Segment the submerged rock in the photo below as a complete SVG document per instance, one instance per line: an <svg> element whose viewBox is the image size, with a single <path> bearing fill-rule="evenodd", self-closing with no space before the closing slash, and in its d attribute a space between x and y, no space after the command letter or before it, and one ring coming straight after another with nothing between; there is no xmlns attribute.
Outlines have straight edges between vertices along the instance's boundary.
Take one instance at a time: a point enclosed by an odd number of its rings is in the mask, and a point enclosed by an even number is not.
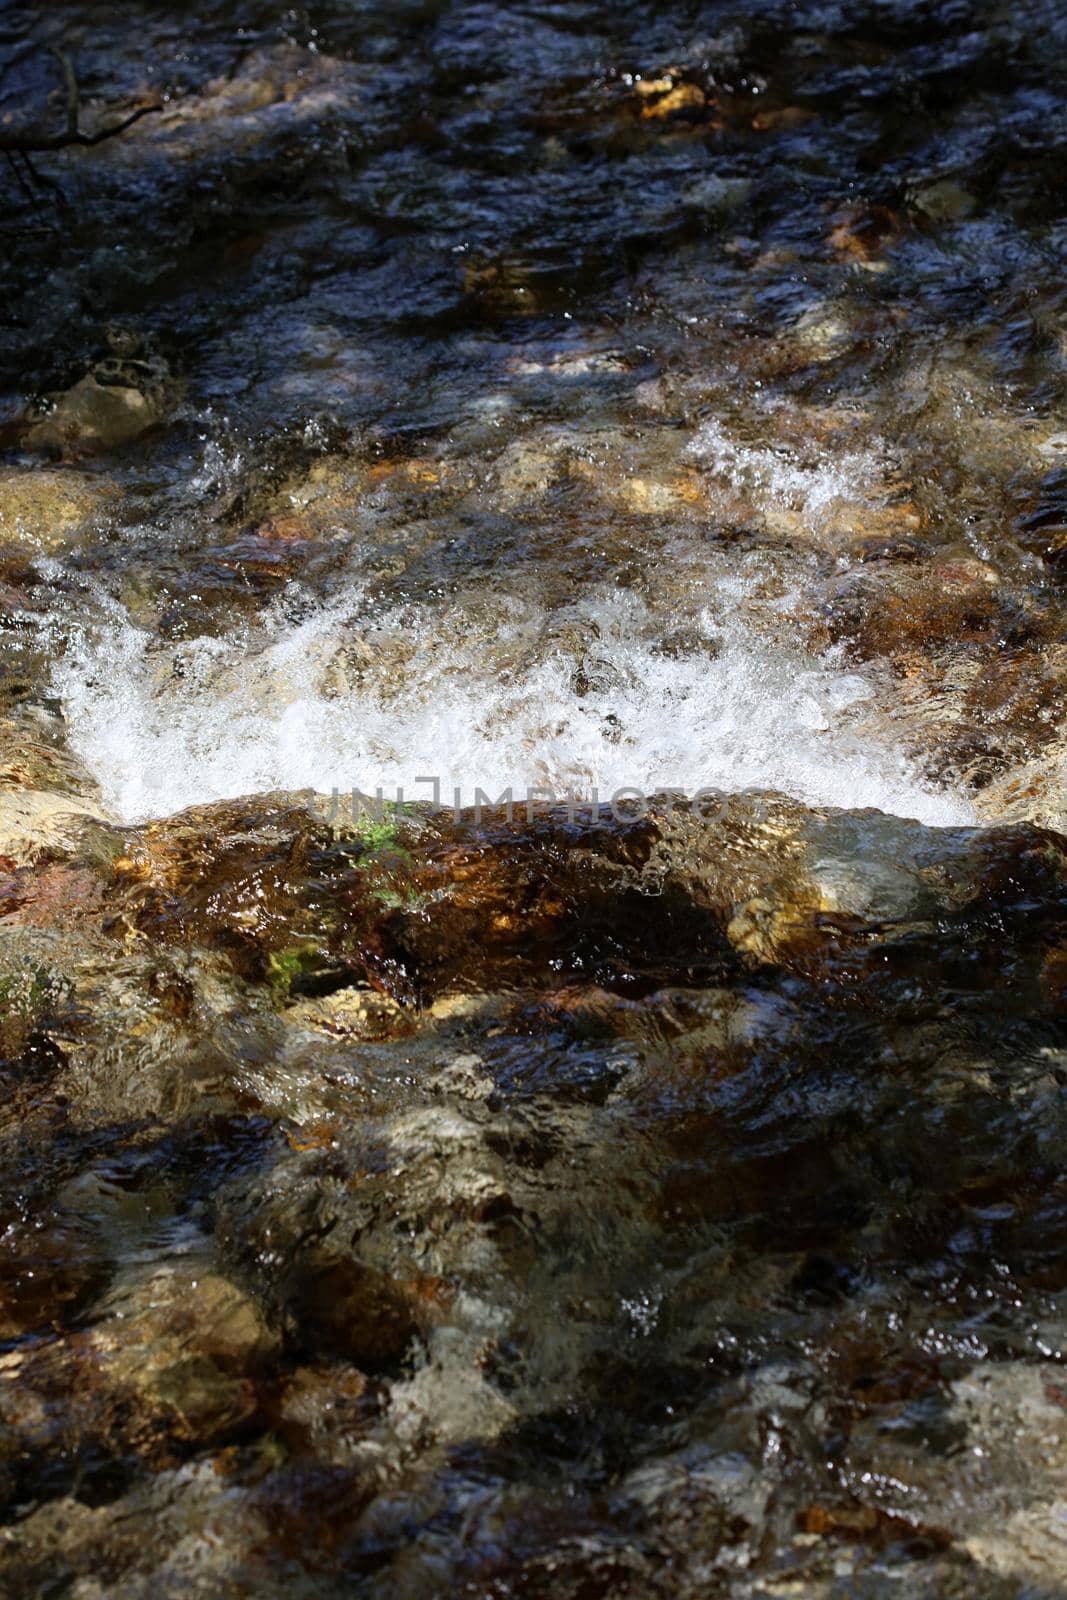
<svg viewBox="0 0 1067 1600"><path fill-rule="evenodd" d="M87 821L105 821L105 814L98 805L82 796L27 789L0 789L0 855L19 867L47 855L73 855L83 837Z"/></svg>
<svg viewBox="0 0 1067 1600"><path fill-rule="evenodd" d="M66 457L114 451L136 440L163 421L173 401L173 388L168 367L160 357L129 359L113 356L104 359L71 387L52 397L46 415L25 428L25 444L32 449L55 450Z"/></svg>
<svg viewBox="0 0 1067 1600"><path fill-rule="evenodd" d="M345 987L318 998L297 1001L286 1008L286 1019L294 1025L334 1037L362 1039L385 1039L403 1036L412 1027L408 1015L398 1003L387 995L370 988Z"/></svg>
<svg viewBox="0 0 1067 1600"><path fill-rule="evenodd" d="M98 1383L134 1400L145 1419L174 1436L202 1443L232 1432L250 1419L256 1407L255 1377L278 1352L278 1338L267 1327L257 1306L207 1265L201 1270L195 1266L156 1270L143 1279L133 1274L118 1280L94 1310L92 1331L81 1344L81 1355L96 1368Z"/></svg>
<svg viewBox="0 0 1067 1600"><path fill-rule="evenodd" d="M104 513L112 509L120 492L117 485L97 475L57 467L46 469L10 469L0 472L0 545L25 546L34 551L52 553L76 541L81 534L99 525Z"/></svg>
<svg viewBox="0 0 1067 1600"><path fill-rule="evenodd" d="M982 814L991 818L1033 822L1067 834L1067 752L1058 740L1046 747L1041 755L1010 769L1003 775L983 788L978 798L978 806Z"/></svg>
<svg viewBox="0 0 1067 1600"><path fill-rule="evenodd" d="M66 746L62 721L39 709L23 707L20 717L0 717L0 793L29 790L69 795L76 799L99 800L99 785L84 765Z"/></svg>
<svg viewBox="0 0 1067 1600"><path fill-rule="evenodd" d="M44 1215L29 1221L9 1220L0 1236L0 1341L15 1340L24 1335L66 1323L100 1288L110 1264L101 1244L78 1218ZM5 1021L2 1008L11 1001L0 998L0 1055L11 1054L10 1010Z"/></svg>
<svg viewBox="0 0 1067 1600"><path fill-rule="evenodd" d="M448 1299L444 1280L423 1271L414 1252L391 1250L389 1234L398 1226L393 1211L397 1197L381 1151L367 1150L371 1165L359 1183L347 1184L341 1158L329 1146L293 1157L273 1170L267 1188L228 1196L223 1203L221 1238L223 1249L288 1328L291 1341L321 1354L348 1359L375 1370L399 1362L414 1338L439 1316Z"/></svg>
<svg viewBox="0 0 1067 1600"><path fill-rule="evenodd" d="M98 886L78 920L35 926L30 896L3 923L61 960L65 994L40 1001L19 1038L49 1041L25 1127L47 1142L63 1129L58 1171L38 1179L55 1225L11 1228L5 1326L14 1348L0 1462L17 1494L66 1494L72 1462L124 1462L117 1500L137 1522L150 1473L215 1463L266 1566L254 1584L269 1593L281 1525L323 1530L300 1572L349 1570L385 1545L392 1582L433 1565L434 1518L457 1495L484 1569L539 1581L563 1548L568 1581L643 1585L660 1552L719 1581L759 1566L769 1538L817 1586L832 1550L854 1569L902 1539L918 1561L963 1555L992 1571L1009 1570L968 1516L923 1511L889 1492L843 1490L840 1471L906 1476L877 1424L901 1383L892 1352L854 1353L832 1319L861 1316L903 1269L925 1317L957 1336L971 1314L936 1289L937 1263L960 1259L985 1284L1004 1259L1028 1295L1046 1292L1064 1120L1049 1042L1061 1027L1065 841L1037 828L933 830L878 814L811 810L777 795L705 795L699 804L656 802L643 817L410 814L377 831L324 820L316 798L280 795L225 803L135 829L107 829L57 870L81 872ZM1046 1513L1005 1485L1002 1515L1035 1517L1026 1572L1048 1569ZM784 1336L788 1365L767 1363L766 1327L786 1305L790 1328L817 1329L838 1355ZM766 1464L770 1436L801 1465L786 1492ZM822 1389L850 1432L827 1466ZM529 1531L505 1560L487 1530L506 1514ZM35 1559L32 1522L4 1556L16 1574ZM85 1566L105 1523L82 1545L64 1534L65 1558ZM590 1511L606 1472L615 1482L608 1523ZM575 1486L540 1527L545 1484ZM1050 1154L1037 1168L1024 1154L1038 1125ZM466 1572L462 1543L448 1541L447 1571ZM917 1378L899 1405L927 1404ZM0 1157L19 1157L0 1119ZM45 1291L28 1275L56 1260Z"/></svg>

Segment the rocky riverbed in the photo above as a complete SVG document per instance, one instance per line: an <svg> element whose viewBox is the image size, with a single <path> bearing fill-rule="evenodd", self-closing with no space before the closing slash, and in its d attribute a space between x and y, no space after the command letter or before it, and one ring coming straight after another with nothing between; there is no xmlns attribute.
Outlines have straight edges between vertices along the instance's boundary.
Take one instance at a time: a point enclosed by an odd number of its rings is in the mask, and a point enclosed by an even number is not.
<svg viewBox="0 0 1067 1600"><path fill-rule="evenodd" d="M456 0L105 6L0 11L0 1451L0 1590L18 1596L493 1597L1056 1596L1067 1592L1067 744L1067 296L1063 274L1064 18L1050 0L819 5L463 4Z"/></svg>

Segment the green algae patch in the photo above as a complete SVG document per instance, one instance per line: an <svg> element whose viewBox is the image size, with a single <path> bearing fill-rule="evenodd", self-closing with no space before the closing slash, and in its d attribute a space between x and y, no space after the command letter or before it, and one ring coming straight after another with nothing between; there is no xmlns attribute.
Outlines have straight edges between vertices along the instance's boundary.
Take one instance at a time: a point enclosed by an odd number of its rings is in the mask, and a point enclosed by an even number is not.
<svg viewBox="0 0 1067 1600"><path fill-rule="evenodd" d="M308 942L271 953L267 960L267 982L277 998L283 1002L289 998L294 986L301 978L322 972L329 964L318 944Z"/></svg>
<svg viewBox="0 0 1067 1600"><path fill-rule="evenodd" d="M354 830L357 837L364 846L367 852L372 852L385 849L396 849L398 841L398 825L396 821L385 819L380 820L368 815L361 813L355 819Z"/></svg>

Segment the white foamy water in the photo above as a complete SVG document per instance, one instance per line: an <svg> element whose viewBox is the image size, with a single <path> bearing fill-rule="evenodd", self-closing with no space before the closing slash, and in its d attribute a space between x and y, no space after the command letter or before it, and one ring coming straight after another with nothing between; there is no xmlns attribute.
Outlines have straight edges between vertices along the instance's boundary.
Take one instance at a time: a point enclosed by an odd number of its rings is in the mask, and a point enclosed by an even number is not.
<svg viewBox="0 0 1067 1600"><path fill-rule="evenodd" d="M115 602L101 600L98 619L77 629L56 672L56 688L65 701L72 743L97 776L109 807L126 822L169 814L189 805L270 789L404 790L407 799L429 798L419 778L436 777L449 804L454 786L469 805L480 788L494 798L510 786L517 798L531 787L604 799L617 789L776 788L809 803L882 810L941 826L972 821L972 812L960 798L927 787L892 739L875 741L858 726L873 708L872 685L832 656L815 659L791 642L788 614L774 639L761 639L736 614L743 591L721 586L697 627L720 646L716 655L657 653L655 630L640 603L616 591L571 608L565 646L546 637L547 619L503 601L494 636L487 639L459 614L379 615L371 628L354 622L355 601L321 607L294 626L280 604L254 630L234 639L165 645L133 626Z"/></svg>
<svg viewBox="0 0 1067 1600"><path fill-rule="evenodd" d="M800 513L809 527L816 528L838 500L855 500L875 484L884 466L872 449L836 452L832 458L803 463L794 453L743 444L732 438L717 420L703 423L684 453L737 490L750 494L756 504L766 509L790 510Z"/></svg>

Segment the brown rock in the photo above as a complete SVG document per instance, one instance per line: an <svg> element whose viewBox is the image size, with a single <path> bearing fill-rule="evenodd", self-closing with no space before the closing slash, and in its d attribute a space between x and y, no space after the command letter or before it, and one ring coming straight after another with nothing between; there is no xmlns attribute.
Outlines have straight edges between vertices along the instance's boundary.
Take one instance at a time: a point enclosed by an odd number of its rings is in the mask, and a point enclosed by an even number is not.
<svg viewBox="0 0 1067 1600"><path fill-rule="evenodd" d="M704 91L694 84L686 82L675 84L668 78L638 84L638 91L645 102L640 112L643 118L657 120L679 118L684 120L703 116L708 101ZM663 84L670 85L664 90Z"/></svg>
<svg viewBox="0 0 1067 1600"><path fill-rule="evenodd" d="M51 552L75 541L81 533L90 529L119 495L117 486L102 478L72 469L56 468L10 469L0 472L0 544L22 545L45 552Z"/></svg>
<svg viewBox="0 0 1067 1600"><path fill-rule="evenodd" d="M412 1030L411 1016L391 997L368 987L346 987L322 997L297 1001L286 1008L285 1019L296 1026L307 1028L330 1037L375 1040L400 1037Z"/></svg>
<svg viewBox="0 0 1067 1600"><path fill-rule="evenodd" d="M161 420L162 410L141 389L119 385L103 385L90 373L58 398L49 414L27 431L27 443L33 448L55 447L65 452L87 453L115 449L138 438Z"/></svg>
<svg viewBox="0 0 1067 1600"><path fill-rule="evenodd" d="M99 1288L107 1265L89 1231L74 1221L45 1215L31 1222L11 1221L0 1235L0 1338L11 1339L40 1328L60 1324ZM0 1055L3 1051L3 1020L0 1016Z"/></svg>
<svg viewBox="0 0 1067 1600"><path fill-rule="evenodd" d="M160 1269L146 1277L130 1279L116 1286L101 1309L103 1313L86 1336L85 1351L96 1362L102 1380L111 1390L134 1395L171 1435L202 1440L227 1432L251 1416L257 1402L252 1376L279 1350L279 1337L269 1329L252 1301L228 1280L211 1271L185 1267Z"/></svg>
<svg viewBox="0 0 1067 1600"><path fill-rule="evenodd" d="M929 650L942 641L991 643L1003 622L1005 604L996 570L967 552L944 551L922 563L865 566L851 572L827 603L825 615L830 639L850 641L861 657L898 654L914 646Z"/></svg>
<svg viewBox="0 0 1067 1600"><path fill-rule="evenodd" d="M28 864L43 855L70 855L78 848L87 822L107 820L101 808L84 797L33 790L0 789L0 857L6 857L18 865Z"/></svg>

